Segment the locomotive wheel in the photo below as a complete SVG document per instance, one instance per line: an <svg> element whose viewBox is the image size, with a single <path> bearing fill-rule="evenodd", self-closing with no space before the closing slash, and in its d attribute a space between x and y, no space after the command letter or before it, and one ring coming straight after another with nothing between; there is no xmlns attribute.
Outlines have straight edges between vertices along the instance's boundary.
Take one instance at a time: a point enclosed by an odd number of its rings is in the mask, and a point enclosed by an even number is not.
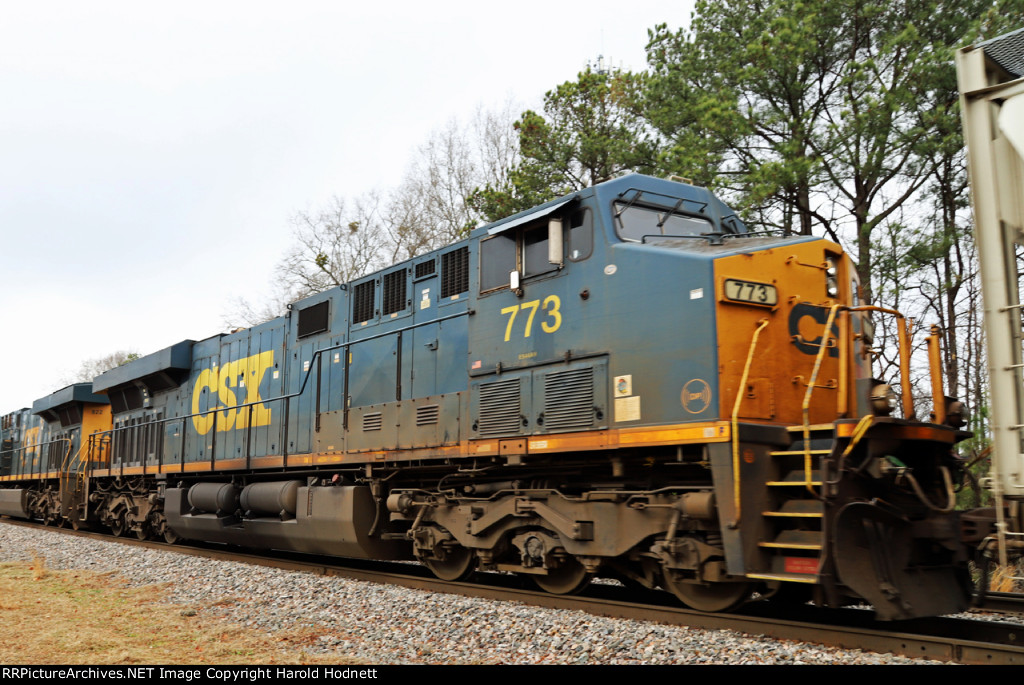
<svg viewBox="0 0 1024 685"><path fill-rule="evenodd" d="M672 593L687 606L698 611L711 612L725 612L737 607L749 597L753 589L751 583L709 583L705 584L686 582L679 572L673 569L663 569L663 586Z"/></svg>
<svg viewBox="0 0 1024 685"><path fill-rule="evenodd" d="M460 581L465 579L476 569L476 557L472 550L461 546L453 546L445 549L445 560L429 559L422 559L423 563L440 579L448 581Z"/></svg>
<svg viewBox="0 0 1024 685"><path fill-rule="evenodd" d="M145 540L149 537L149 533L148 528L145 524L138 529L134 532L138 540Z"/></svg>
<svg viewBox="0 0 1024 685"><path fill-rule="evenodd" d="M120 537L124 535L125 531L125 524L123 518L118 517L109 524L112 535L116 537Z"/></svg>
<svg viewBox="0 0 1024 685"><path fill-rule="evenodd" d="M587 572L584 566L574 559L565 559L558 567L549 570L547 575L530 575L535 584L543 590L552 594L563 595L570 595L580 593L590 582L593 575Z"/></svg>
<svg viewBox="0 0 1024 685"><path fill-rule="evenodd" d="M169 526L166 518L162 512L158 512L154 515L153 524L148 528L154 538L162 537L165 542L172 545L177 543L181 539Z"/></svg>

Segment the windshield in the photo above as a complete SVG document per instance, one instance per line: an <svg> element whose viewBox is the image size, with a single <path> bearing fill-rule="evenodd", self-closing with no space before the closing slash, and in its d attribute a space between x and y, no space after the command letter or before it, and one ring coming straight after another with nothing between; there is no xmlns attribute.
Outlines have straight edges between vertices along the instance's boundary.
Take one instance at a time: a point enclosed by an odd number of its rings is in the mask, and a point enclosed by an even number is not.
<svg viewBox="0 0 1024 685"><path fill-rule="evenodd" d="M616 228L620 237L629 241L641 241L646 236L671 236L698 235L715 232L713 224L707 219L673 212L667 209L660 210L622 203L615 203Z"/></svg>

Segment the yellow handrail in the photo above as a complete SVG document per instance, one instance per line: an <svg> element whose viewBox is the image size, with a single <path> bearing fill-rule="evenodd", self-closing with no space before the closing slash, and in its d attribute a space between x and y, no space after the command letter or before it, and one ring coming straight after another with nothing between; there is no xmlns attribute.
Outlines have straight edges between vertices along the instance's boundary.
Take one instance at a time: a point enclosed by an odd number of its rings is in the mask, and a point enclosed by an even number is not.
<svg viewBox="0 0 1024 685"><path fill-rule="evenodd" d="M805 486L814 497L819 496L814 491L812 485L812 464L810 434L810 423L809 410L811 397L828 345L829 339L836 314L844 305L836 304L830 308L828 317L823 331L819 350L815 358L815 362L802 405L804 456ZM841 386L838 391L842 394L847 390Z"/></svg>
<svg viewBox="0 0 1024 685"><path fill-rule="evenodd" d="M739 449L738 416L754 353L760 333L769 324L769 319L765 318L759 321L758 326L753 335L741 379L737 391L732 414L731 427L731 436L733 451L734 505L735 507L733 527L739 524L741 508L740 499L740 470Z"/></svg>
<svg viewBox="0 0 1024 685"><path fill-rule="evenodd" d="M814 494L811 475L812 467L810 444L810 422L809 413L810 401L819 371L828 347L828 343L836 315L841 311L848 313L874 311L892 315L897 317L899 358L900 364L902 404L904 417L910 419L914 417L915 412L910 384L910 346L906 318L899 311L871 305L852 307L836 304L831 307L822 337L820 347L815 359L815 364L802 405L805 483L808 491ZM844 451L842 458L846 458L867 431L873 421L873 414L863 416L855 429L850 443ZM848 357L841 354L840 358L839 409L846 409L845 395L849 392L845 385L849 382L849 373L845 366L848 362ZM930 345L935 351L930 354L930 364L934 378L938 364L937 343L933 346L929 340ZM840 344L847 342L843 339L848 337L848 324L844 321L840 331ZM937 333L933 330L933 336L937 337Z"/></svg>
<svg viewBox="0 0 1024 685"><path fill-rule="evenodd" d="M942 423L946 420L945 409L945 399L941 369L941 342L940 335L941 329L936 325L932 325L927 340L927 345L929 358L930 376L932 388L934 417L933 422Z"/></svg>

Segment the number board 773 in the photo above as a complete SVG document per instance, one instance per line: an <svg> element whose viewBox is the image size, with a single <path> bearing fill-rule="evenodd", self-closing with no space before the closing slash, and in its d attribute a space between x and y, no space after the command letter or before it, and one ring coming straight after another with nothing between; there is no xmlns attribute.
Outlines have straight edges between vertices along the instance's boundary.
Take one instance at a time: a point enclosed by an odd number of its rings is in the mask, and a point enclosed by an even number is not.
<svg viewBox="0 0 1024 685"><path fill-rule="evenodd" d="M771 307L777 306L778 300L777 288L773 285L735 279L725 279L723 286L723 292L725 299L736 302Z"/></svg>

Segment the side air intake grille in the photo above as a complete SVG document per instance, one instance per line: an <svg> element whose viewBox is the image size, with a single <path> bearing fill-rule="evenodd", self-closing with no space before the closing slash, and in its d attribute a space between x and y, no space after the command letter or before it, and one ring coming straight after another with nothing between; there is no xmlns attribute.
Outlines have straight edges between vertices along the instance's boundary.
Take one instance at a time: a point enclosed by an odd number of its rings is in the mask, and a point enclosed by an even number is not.
<svg viewBox="0 0 1024 685"><path fill-rule="evenodd" d="M416 414L416 424L417 426L437 424L439 419L439 405L436 404L417 407Z"/></svg>
<svg viewBox="0 0 1024 685"><path fill-rule="evenodd" d="M297 338L303 338L318 333L327 331L329 327L329 301L326 300L317 304L298 310L298 321Z"/></svg>
<svg viewBox="0 0 1024 685"><path fill-rule="evenodd" d="M521 428L520 381L517 377L507 380L484 384L480 385L480 412L478 424L478 431L480 435L485 436L518 433Z"/></svg>
<svg viewBox="0 0 1024 685"><path fill-rule="evenodd" d="M593 367L568 371L548 373L544 381L544 429L549 430L583 429L592 427L594 419Z"/></svg>
<svg viewBox="0 0 1024 685"><path fill-rule="evenodd" d="M369 431L378 431L382 429L382 412L371 412L363 415L362 420L362 429L364 432Z"/></svg>

